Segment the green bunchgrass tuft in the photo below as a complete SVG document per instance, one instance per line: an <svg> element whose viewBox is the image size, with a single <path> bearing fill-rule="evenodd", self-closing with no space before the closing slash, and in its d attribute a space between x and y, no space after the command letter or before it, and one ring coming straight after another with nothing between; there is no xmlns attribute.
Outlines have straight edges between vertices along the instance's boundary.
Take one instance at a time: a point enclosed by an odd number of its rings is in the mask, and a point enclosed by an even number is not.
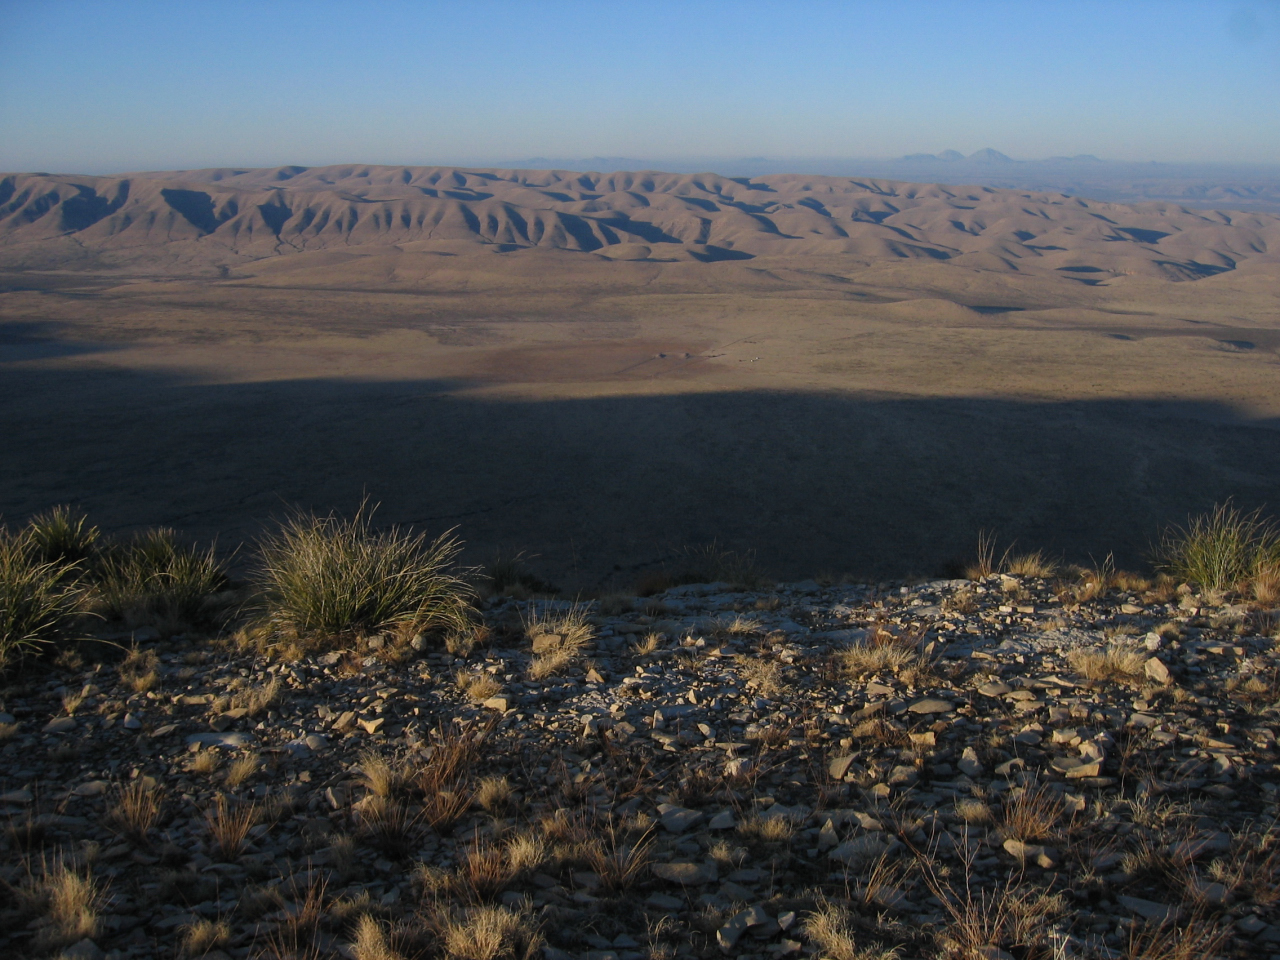
<svg viewBox="0 0 1280 960"><path fill-rule="evenodd" d="M19 531L0 528L0 671L56 640L77 613L81 592L75 577L75 564L51 563L44 560L29 528Z"/></svg>
<svg viewBox="0 0 1280 960"><path fill-rule="evenodd" d="M1209 513L1191 517L1185 526L1170 527L1157 549L1158 565L1175 577L1197 584L1206 591L1221 591L1245 586L1280 563L1280 533L1272 520L1264 519L1259 511L1244 513L1228 502L1217 506Z"/></svg>
<svg viewBox="0 0 1280 960"><path fill-rule="evenodd" d="M203 550L178 541L172 529L158 528L137 535L129 541L105 550L98 564L96 594L104 614L131 627L148 625L170 633L197 626L212 619L211 597L228 585L223 564L216 558L214 548Z"/></svg>
<svg viewBox="0 0 1280 960"><path fill-rule="evenodd" d="M100 530L95 526L89 525L85 515L68 506L57 506L30 519L28 530L37 553L44 562L59 564L71 564L89 561L93 556L100 537Z"/></svg>
<svg viewBox="0 0 1280 960"><path fill-rule="evenodd" d="M350 520L297 512L261 543L262 564L258 577L269 620L315 639L370 632L391 626L411 625L421 629L467 627L472 592L454 565L462 545L447 533L433 540L393 527L379 532L372 527L372 510L366 502Z"/></svg>

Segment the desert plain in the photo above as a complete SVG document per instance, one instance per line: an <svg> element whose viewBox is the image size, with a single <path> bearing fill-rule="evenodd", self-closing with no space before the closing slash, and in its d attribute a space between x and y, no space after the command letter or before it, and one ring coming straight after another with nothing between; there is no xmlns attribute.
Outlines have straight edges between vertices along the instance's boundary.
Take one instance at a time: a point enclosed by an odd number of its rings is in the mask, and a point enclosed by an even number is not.
<svg viewBox="0 0 1280 960"><path fill-rule="evenodd" d="M185 171L100 177L14 173L0 179L0 516L16 522L55 503L75 503L111 533L164 524L228 550L292 507L350 511L365 497L380 504L377 520L435 531L456 527L473 562L522 552L538 573L570 591L628 583L702 544L753 552L761 567L782 578L845 574L865 578L943 575L971 556L979 530L1079 563L1114 553L1119 565L1142 565L1161 526L1231 497L1245 509L1274 503L1280 469L1280 216L1144 203L1126 206L1051 193L850 178L357 167Z"/></svg>

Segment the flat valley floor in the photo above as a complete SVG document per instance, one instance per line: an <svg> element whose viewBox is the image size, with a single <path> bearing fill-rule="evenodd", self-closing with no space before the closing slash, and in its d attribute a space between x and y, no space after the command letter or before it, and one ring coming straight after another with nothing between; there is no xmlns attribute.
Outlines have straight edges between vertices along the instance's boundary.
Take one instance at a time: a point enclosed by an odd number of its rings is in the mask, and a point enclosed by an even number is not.
<svg viewBox="0 0 1280 960"><path fill-rule="evenodd" d="M754 554L777 577L934 575L973 554L979 529L1079 562L1114 551L1120 564L1141 563L1161 525L1225 499L1280 509L1280 270L1268 263L1188 282L1127 275L1092 284L1073 277L1005 274L923 259L872 261L815 255L707 262L620 261L581 251L469 246L456 252L381 246L305 253L237 265L220 276L27 270L0 275L0 514L11 523L57 503L76 503L112 532L162 524L230 549L291 508L350 511L365 497L381 504L377 520L438 531L456 526L474 563L523 551L538 572L568 589L607 588L677 561L684 549L709 543Z"/></svg>

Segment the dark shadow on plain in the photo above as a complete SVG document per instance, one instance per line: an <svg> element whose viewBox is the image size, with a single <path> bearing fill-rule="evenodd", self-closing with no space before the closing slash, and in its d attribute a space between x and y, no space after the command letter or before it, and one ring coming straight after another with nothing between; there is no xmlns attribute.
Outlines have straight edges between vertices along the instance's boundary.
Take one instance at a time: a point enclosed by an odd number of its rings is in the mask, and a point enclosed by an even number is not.
<svg viewBox="0 0 1280 960"><path fill-rule="evenodd" d="M842 571L869 577L941 573L949 561L971 557L980 527L1078 562L1114 551L1121 565L1139 564L1159 527L1230 496L1242 507L1280 503L1280 433L1275 424L1241 420L1224 408L1176 402L1033 403L984 399L892 399L786 392L715 393L520 402L485 401L456 396L457 383L429 381L378 383L302 381L244 385L196 385L154 375L100 370L54 371L0 364L0 512L11 522L63 501L79 504L110 531L165 523L228 548L258 535L263 522L294 504L323 511L352 509L366 492L381 503L380 522L411 522L432 532L456 526L476 562L500 548L537 554L539 573L570 587L592 586L613 575L621 582L687 543L756 549L761 565L785 579Z"/></svg>

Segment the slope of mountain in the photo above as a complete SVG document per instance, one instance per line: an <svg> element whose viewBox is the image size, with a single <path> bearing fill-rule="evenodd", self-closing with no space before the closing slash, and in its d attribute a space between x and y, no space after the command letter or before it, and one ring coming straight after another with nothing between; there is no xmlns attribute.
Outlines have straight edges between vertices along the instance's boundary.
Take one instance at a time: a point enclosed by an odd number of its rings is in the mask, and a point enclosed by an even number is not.
<svg viewBox="0 0 1280 960"><path fill-rule="evenodd" d="M1276 263L1280 248L1280 217L1264 213L1236 214L1155 203L1128 206L1039 192L787 174L745 178L649 171L602 174L555 170L515 170L341 165L315 168L215 169L102 177L15 173L0 177L0 267L175 267L208 269L308 251L375 245L447 245L451 253L548 247L612 259L709 261L774 256L836 255L867 261L915 258L948 261L982 271L1048 273L1091 285L1125 274L1191 280L1261 263Z"/></svg>

